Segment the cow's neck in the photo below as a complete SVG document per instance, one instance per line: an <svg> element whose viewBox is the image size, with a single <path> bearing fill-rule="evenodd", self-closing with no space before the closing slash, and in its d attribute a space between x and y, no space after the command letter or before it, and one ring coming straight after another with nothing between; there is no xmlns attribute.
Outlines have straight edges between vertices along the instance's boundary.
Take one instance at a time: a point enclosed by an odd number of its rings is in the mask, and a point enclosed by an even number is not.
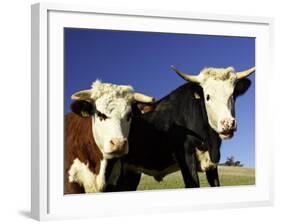
<svg viewBox="0 0 281 224"><path fill-rule="evenodd" d="M99 173L96 175L95 180L96 188L96 192L100 192L104 191L104 190L106 186L106 169L108 161L108 160L104 158L104 159L100 161L100 166Z"/></svg>
<svg viewBox="0 0 281 224"><path fill-rule="evenodd" d="M101 192L105 191L106 186L109 185L116 185L116 184L121 172L121 164L119 159L105 159L104 157L104 159L100 161L100 167L99 172L97 175L93 174L90 170L86 171L89 172L93 175L89 175L87 176L91 176L90 181L86 180L84 181L88 183L86 187L84 183L85 192L89 193L96 192Z"/></svg>
<svg viewBox="0 0 281 224"><path fill-rule="evenodd" d="M107 160L109 159L104 159L101 161L100 170L100 171L96 178L98 187L103 190L105 189L106 185L116 185L116 183L120 175L121 171L121 164L120 159L113 159Z"/></svg>
<svg viewBox="0 0 281 224"><path fill-rule="evenodd" d="M151 124L153 124L153 127L157 127L158 131L162 131L166 133L173 131L177 129L195 137L204 145L206 150L210 150L210 156L213 162L218 162L220 158L220 154L219 149L221 144L221 140L215 131L209 126L207 114L205 107L202 89L199 85L192 83L186 83L178 88L168 95L164 97L156 103L156 107L152 113L143 114L142 118ZM198 145L201 147L203 145Z"/></svg>
<svg viewBox="0 0 281 224"><path fill-rule="evenodd" d="M119 158L115 158L107 161L107 165L105 171L105 178L107 185L116 185L116 184L121 173L121 162Z"/></svg>
<svg viewBox="0 0 281 224"><path fill-rule="evenodd" d="M120 175L121 170L121 166L120 159L105 159L104 157L104 159L100 161L100 169L98 175L96 175L96 181L97 187L99 191L104 191L105 188L107 184L115 185Z"/></svg>
<svg viewBox="0 0 281 224"><path fill-rule="evenodd" d="M157 128L158 128L164 131L167 131L173 127L178 126L185 128L196 133L200 135L205 132L208 125L204 103L204 99L194 99L194 92L198 92L203 89L197 85L192 83L188 83L179 87L175 90L169 94L158 101L154 110L152 113L143 114L142 118L146 120L150 123L157 124Z"/></svg>
<svg viewBox="0 0 281 224"><path fill-rule="evenodd" d="M92 130L93 123L91 118L81 118L75 115L74 118L78 125L72 128L78 132L80 137L75 138L74 144L76 145L75 151L76 155L72 159L72 163L68 171L69 177L69 181L78 183L80 186L84 187L85 192L90 193L103 191L108 183L112 184L116 182L120 174L120 164L116 163L117 160L113 159L107 159L103 156L102 151L98 146L95 141Z"/></svg>
<svg viewBox="0 0 281 224"><path fill-rule="evenodd" d="M88 163L89 167L90 170L96 175L98 175L101 169L100 170L101 162L106 158L104 158L101 150L96 143L92 130L94 125L91 117L88 118L80 118L80 123L84 122L84 133L81 129L79 132L84 137L76 144L81 147L78 147L78 149L81 150L81 153L78 153L78 157L81 161L85 163L85 164Z"/></svg>

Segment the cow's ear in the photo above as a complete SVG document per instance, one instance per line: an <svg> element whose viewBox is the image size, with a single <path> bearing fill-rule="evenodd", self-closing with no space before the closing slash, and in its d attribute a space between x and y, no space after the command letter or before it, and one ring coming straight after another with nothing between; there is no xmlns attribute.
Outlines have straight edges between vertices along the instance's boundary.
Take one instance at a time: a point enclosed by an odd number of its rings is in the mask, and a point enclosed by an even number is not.
<svg viewBox="0 0 281 224"><path fill-rule="evenodd" d="M201 99L201 97L198 92L194 92L194 98L197 99Z"/></svg>
<svg viewBox="0 0 281 224"><path fill-rule="evenodd" d="M154 104L148 103L143 103L137 102L132 105L132 109L133 115L137 116L138 115L144 114L154 110L155 107Z"/></svg>
<svg viewBox="0 0 281 224"><path fill-rule="evenodd" d="M195 100L199 100L204 98L203 95L203 91L202 87L197 84L193 84L192 88L193 96L192 96Z"/></svg>
<svg viewBox="0 0 281 224"><path fill-rule="evenodd" d="M71 110L76 114L80 116L86 118L84 117L88 117L92 115L93 113L93 106L90 102L82 100L77 100L73 102L72 102L71 106Z"/></svg>
<svg viewBox="0 0 281 224"><path fill-rule="evenodd" d="M235 87L234 94L234 98L236 98L236 97L244 94L249 88L251 84L251 81L249 79L245 78L245 79L238 80Z"/></svg>
<svg viewBox="0 0 281 224"><path fill-rule="evenodd" d="M140 110L142 114L144 114L154 110L155 106L153 104L147 103L138 103L138 107Z"/></svg>

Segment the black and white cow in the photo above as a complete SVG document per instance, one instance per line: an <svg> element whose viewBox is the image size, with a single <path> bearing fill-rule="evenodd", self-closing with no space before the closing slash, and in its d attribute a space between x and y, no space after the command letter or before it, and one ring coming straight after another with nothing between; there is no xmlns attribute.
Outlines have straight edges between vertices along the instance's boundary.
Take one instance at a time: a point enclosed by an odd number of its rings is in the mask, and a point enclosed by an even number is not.
<svg viewBox="0 0 281 224"><path fill-rule="evenodd" d="M245 93L252 82L247 77L255 71L255 67L241 72L235 72L234 68L230 67L226 68L207 68L202 70L198 76L187 75L173 67L174 71L185 80L188 82L153 104L153 110L133 118L131 125L131 130L129 138L130 152L123 159L123 173L119 181L117 191L128 190L135 190L139 184L141 172L153 176L156 180L160 180L165 176L180 169L182 173L184 181L186 187L199 187L199 181L197 171L201 171L205 172L210 186L220 186L217 165L220 159L220 148L222 139L227 139L232 137L237 128L237 122L235 118L235 109L234 105L236 97Z"/></svg>
<svg viewBox="0 0 281 224"><path fill-rule="evenodd" d="M65 186L64 190L65 194L99 192L104 191L107 186L112 185L117 181L121 172L120 162L118 158L128 153L129 148L127 139L130 127L132 111L132 104L138 102L152 102L153 98L134 92L131 86L116 85L108 83L102 83L98 80L92 84L92 89L79 91L71 96L73 101L71 108L73 112L66 115L65 120L65 145L64 176Z"/></svg>

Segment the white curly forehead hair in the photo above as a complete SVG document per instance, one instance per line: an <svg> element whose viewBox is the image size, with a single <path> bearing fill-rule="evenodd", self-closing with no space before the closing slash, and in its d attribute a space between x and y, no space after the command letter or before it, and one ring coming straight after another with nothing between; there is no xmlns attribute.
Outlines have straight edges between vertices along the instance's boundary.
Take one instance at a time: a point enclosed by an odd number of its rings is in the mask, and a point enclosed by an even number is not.
<svg viewBox="0 0 281 224"><path fill-rule="evenodd" d="M134 98L134 91L132 87L131 86L123 85L118 85L107 83L101 83L101 81L97 80L92 84L91 95L91 99L95 101L95 105L97 110L109 116L115 115L116 116L121 117L123 116L131 110L131 103L133 102Z"/></svg>
<svg viewBox="0 0 281 224"><path fill-rule="evenodd" d="M210 78L214 79L215 80L231 80L236 78L235 71L236 70L232 67L222 68L217 68L209 67L211 68L206 68L201 71L199 75L200 79L201 77L201 82L203 82Z"/></svg>
<svg viewBox="0 0 281 224"><path fill-rule="evenodd" d="M94 101L95 100L105 95L110 96L116 98L124 98L124 99L129 101L133 100L133 95L134 91L132 87L128 85L119 85L108 83L103 83L99 80L95 80L97 81L93 82L91 92L91 97Z"/></svg>
<svg viewBox="0 0 281 224"><path fill-rule="evenodd" d="M117 85L109 83L103 83L98 80L93 83L91 89L82 90L75 93L70 98L75 101L81 101L86 100L84 101L92 102L99 111L107 115L111 115L113 110L116 111L122 111L121 114L130 110L131 103L133 102L152 103L154 100L154 98L140 93L136 93L131 86L127 85Z"/></svg>

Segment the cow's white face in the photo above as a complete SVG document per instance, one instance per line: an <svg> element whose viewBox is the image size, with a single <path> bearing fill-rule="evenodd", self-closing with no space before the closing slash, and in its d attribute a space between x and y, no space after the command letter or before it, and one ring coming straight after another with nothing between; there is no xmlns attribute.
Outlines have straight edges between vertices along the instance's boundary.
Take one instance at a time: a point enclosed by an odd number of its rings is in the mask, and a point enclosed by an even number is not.
<svg viewBox="0 0 281 224"><path fill-rule="evenodd" d="M205 105L207 113L209 125L218 133L221 139L227 139L232 137L234 132L237 127L237 123L235 119L235 115L234 94L238 95L244 93L248 89L249 85L239 85L238 91L236 91L236 86L238 82L242 81L242 79L253 73L256 69L254 68L249 69L242 72L237 72L231 67L226 68L207 68L202 70L198 76L191 76L181 72L177 69L173 68L181 77L188 81L194 82L199 84L203 89Z"/></svg>
<svg viewBox="0 0 281 224"><path fill-rule="evenodd" d="M203 89L205 105L208 117L209 124L219 135L223 139L231 138L233 135L233 133L236 129L236 124L234 106L234 91L236 79L236 75L233 69L230 68L226 69L206 69L201 72L199 76L200 76L202 80L200 83L200 85Z"/></svg>
<svg viewBox="0 0 281 224"><path fill-rule="evenodd" d="M128 153L128 136L130 127L131 119L131 113L132 93L130 97L125 98L115 97L111 97L107 95L103 95L95 101L95 112L92 118L93 124L92 128L96 143L103 152L107 157L117 157Z"/></svg>
<svg viewBox="0 0 281 224"><path fill-rule="evenodd" d="M92 128L93 136L97 145L103 154L103 156L107 159L118 157L127 154L129 149L128 144L128 138L131 120L132 109L131 106L133 102L138 102L151 103L154 99L139 93L134 93L133 88L130 86L116 85L108 83L102 83L98 80L92 84L92 89L80 91L71 96L74 101L72 104L72 111L83 117L87 117L91 116L92 122Z"/></svg>

